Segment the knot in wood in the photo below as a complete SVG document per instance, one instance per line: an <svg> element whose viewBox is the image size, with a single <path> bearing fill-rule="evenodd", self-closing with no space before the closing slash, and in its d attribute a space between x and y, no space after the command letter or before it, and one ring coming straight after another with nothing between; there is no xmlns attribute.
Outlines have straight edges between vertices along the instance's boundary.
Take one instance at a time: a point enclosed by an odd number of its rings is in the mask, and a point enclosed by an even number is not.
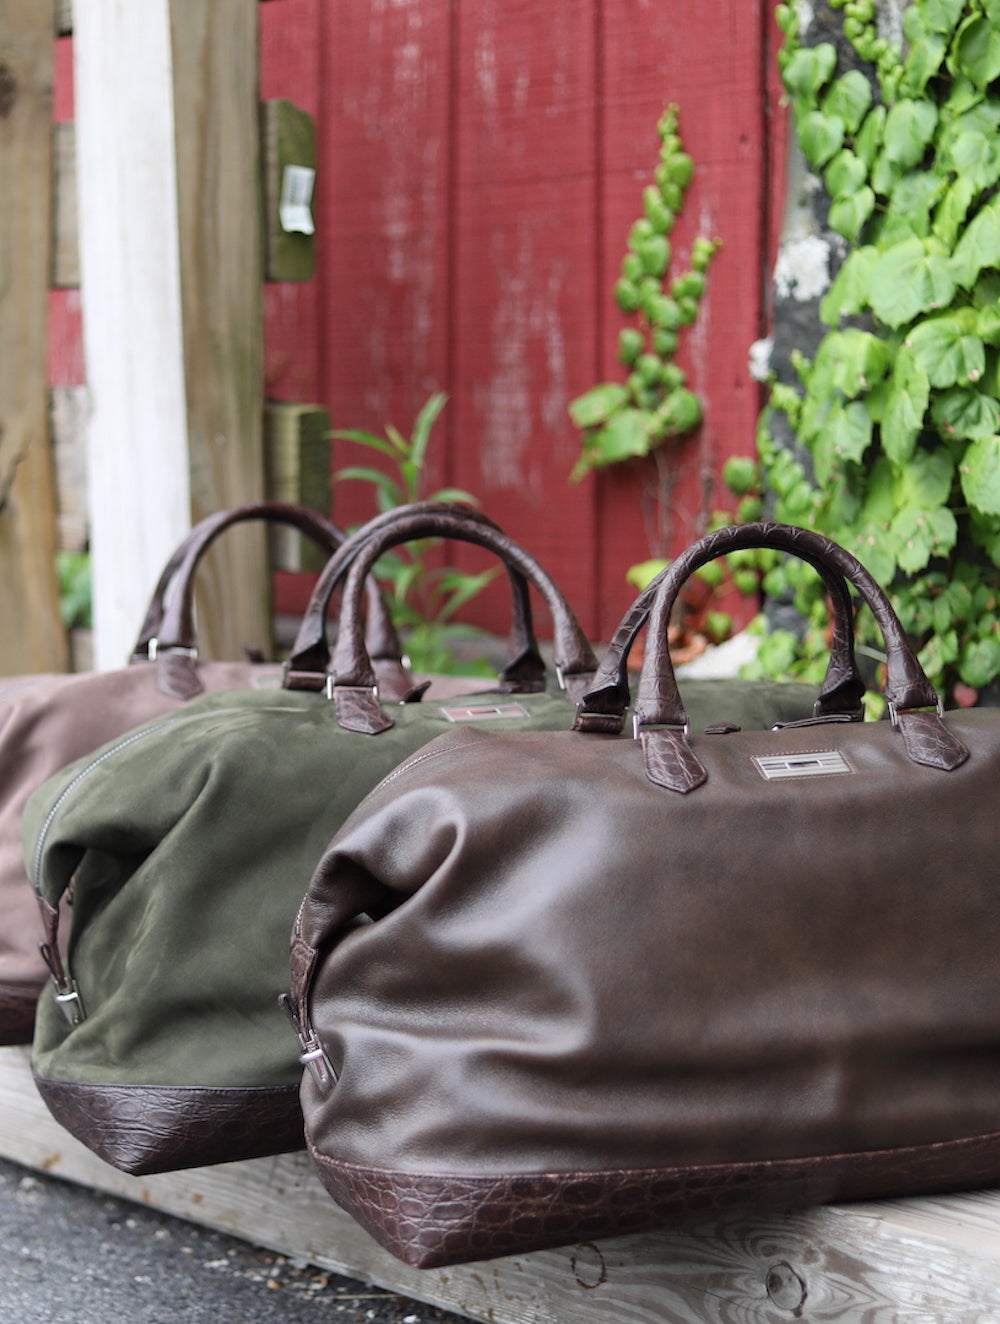
<svg viewBox="0 0 1000 1324"><path fill-rule="evenodd" d="M807 1296L806 1284L796 1271L784 1260L771 1266L767 1273L765 1284L768 1296L776 1306L791 1313L796 1316L800 1316Z"/></svg>

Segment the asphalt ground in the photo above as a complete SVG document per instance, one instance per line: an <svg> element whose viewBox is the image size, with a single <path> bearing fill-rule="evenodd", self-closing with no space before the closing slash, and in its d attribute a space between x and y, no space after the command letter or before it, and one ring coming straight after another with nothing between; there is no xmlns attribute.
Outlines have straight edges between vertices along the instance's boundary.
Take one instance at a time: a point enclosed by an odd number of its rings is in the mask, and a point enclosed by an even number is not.
<svg viewBox="0 0 1000 1324"><path fill-rule="evenodd" d="M0 1160L0 1324L461 1324L461 1317L381 1289L347 1279L159 1212Z"/></svg>

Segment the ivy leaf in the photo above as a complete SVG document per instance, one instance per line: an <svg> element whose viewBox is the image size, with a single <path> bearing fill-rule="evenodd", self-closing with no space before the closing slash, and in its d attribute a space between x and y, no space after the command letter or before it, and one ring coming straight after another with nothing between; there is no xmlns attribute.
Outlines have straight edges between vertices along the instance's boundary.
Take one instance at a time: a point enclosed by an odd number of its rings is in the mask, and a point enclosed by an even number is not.
<svg viewBox="0 0 1000 1324"><path fill-rule="evenodd" d="M874 191L866 185L855 192L836 198L830 208L828 217L831 228L848 240L855 238L874 210L876 200Z"/></svg>
<svg viewBox="0 0 1000 1324"><path fill-rule="evenodd" d="M1000 155L995 141L979 130L970 130L960 133L951 145L950 156L956 174L967 181L975 191L985 190L994 184L1000 176Z"/></svg>
<svg viewBox="0 0 1000 1324"><path fill-rule="evenodd" d="M881 525L866 524L859 527L845 543L874 578L881 584L890 584L895 576L897 567L896 559L891 540L886 537L885 527Z"/></svg>
<svg viewBox="0 0 1000 1324"><path fill-rule="evenodd" d="M1000 431L1000 401L979 391L954 389L946 392L935 399L931 412L932 416L942 435L947 438L976 439L988 437Z"/></svg>
<svg viewBox="0 0 1000 1324"><path fill-rule="evenodd" d="M985 17L974 17L964 24L959 33L953 51L950 64L954 73L967 75L975 86L984 90L1000 73L1000 31L990 19Z"/></svg>
<svg viewBox="0 0 1000 1324"><path fill-rule="evenodd" d="M963 648L959 661L959 673L963 681L977 689L982 689L1000 675L1000 632L995 632L993 635L971 641Z"/></svg>
<svg viewBox="0 0 1000 1324"><path fill-rule="evenodd" d="M951 491L955 467L950 455L943 450L929 451L920 450L916 452L907 465L894 474L895 499L898 508L904 508L927 512L942 506L947 502Z"/></svg>
<svg viewBox="0 0 1000 1324"><path fill-rule="evenodd" d="M988 20L997 27L1000 28L1000 0L981 0L983 10Z"/></svg>
<svg viewBox="0 0 1000 1324"><path fill-rule="evenodd" d="M921 10L912 4L904 14L904 29L909 45L909 49L904 65L904 79L906 87L914 93L919 94L923 92L928 82L939 70L947 49L947 41L941 33L930 30L923 24Z"/></svg>
<svg viewBox="0 0 1000 1324"><path fill-rule="evenodd" d="M984 207L971 221L959 239L952 254L952 269L956 280L961 287L967 289L971 288L983 268L1000 266L1000 205L995 198Z"/></svg>
<svg viewBox="0 0 1000 1324"><path fill-rule="evenodd" d="M976 382L982 376L985 366L985 351L982 339L967 332L964 319L953 313L920 322L908 335L905 345L912 350L915 359L925 370L932 386L943 387Z"/></svg>
<svg viewBox="0 0 1000 1324"><path fill-rule="evenodd" d="M580 428L594 427L604 423L618 410L624 406L628 399L628 392L624 385L616 383L605 383L595 387L572 401L569 406L569 413L574 424Z"/></svg>
<svg viewBox="0 0 1000 1324"><path fill-rule="evenodd" d="M884 450L891 461L898 466L907 463L912 455L923 424L923 418L929 402L930 386L927 374L910 353L903 350L897 356L881 423L881 439Z"/></svg>
<svg viewBox="0 0 1000 1324"><path fill-rule="evenodd" d="M944 242L949 248L953 246L977 190L968 179L958 178L948 187L937 210L932 227L934 234Z"/></svg>
<svg viewBox="0 0 1000 1324"><path fill-rule="evenodd" d="M837 61L836 49L831 43L825 42L813 47L801 47L794 52L782 71L782 78L788 90L810 104L815 104L819 90L829 79L835 69Z"/></svg>
<svg viewBox="0 0 1000 1324"><path fill-rule="evenodd" d="M884 138L884 153L887 160L904 170L912 168L920 162L937 125L938 113L934 103L924 99L902 98L889 109L885 125Z"/></svg>
<svg viewBox="0 0 1000 1324"><path fill-rule="evenodd" d="M843 147L845 128L843 121L826 115L819 111L812 111L796 119L796 127L799 143L806 158L815 169L819 169Z"/></svg>
<svg viewBox="0 0 1000 1324"><path fill-rule="evenodd" d="M879 258L878 250L871 244L854 249L844 262L820 306L820 318L828 326L834 326L841 316L856 314L867 308L872 271Z"/></svg>
<svg viewBox="0 0 1000 1324"><path fill-rule="evenodd" d="M813 451L817 480L824 486L844 461L860 461L871 442L873 427L871 415L862 401L852 401L843 406L838 406L831 410L826 427L818 434Z"/></svg>
<svg viewBox="0 0 1000 1324"><path fill-rule="evenodd" d="M900 511L893 521L890 530L897 547L897 558L900 569L909 574L914 574L925 568L932 558L945 556L953 548L957 535L957 523L951 510L944 507L923 510L907 507Z"/></svg>
<svg viewBox="0 0 1000 1324"><path fill-rule="evenodd" d="M1000 515L1000 436L994 435L980 438L972 443L966 452L960 467L960 479L963 493L971 505L984 514L991 515Z"/></svg>
<svg viewBox="0 0 1000 1324"><path fill-rule="evenodd" d="M930 30L951 35L964 9L965 0L923 0L920 10L924 25Z"/></svg>
<svg viewBox="0 0 1000 1324"><path fill-rule="evenodd" d="M980 308L977 312L975 330L987 344L994 345L1000 344L1000 306L994 301Z"/></svg>
<svg viewBox="0 0 1000 1324"><path fill-rule="evenodd" d="M945 183L939 176L930 172L913 172L901 178L893 190L880 236L881 247L886 248L910 236L925 237L930 233L930 214L931 208L944 191Z"/></svg>
<svg viewBox="0 0 1000 1324"><path fill-rule="evenodd" d="M868 78L859 70L851 70L833 83L823 100L822 107L825 114L841 120L849 133L855 133L872 104L873 90Z"/></svg>
<svg viewBox="0 0 1000 1324"><path fill-rule="evenodd" d="M870 171L882 147L887 114L886 107L880 104L873 107L866 116L856 136L854 147L856 153L865 163Z"/></svg>
<svg viewBox="0 0 1000 1324"><path fill-rule="evenodd" d="M824 180L828 191L834 199L842 195L854 192L864 184L867 178L867 167L860 157L848 149L842 149L831 159L824 174Z"/></svg>
<svg viewBox="0 0 1000 1324"><path fill-rule="evenodd" d="M894 245L882 254L871 273L870 301L875 314L888 326L897 327L911 320L921 312L948 305L955 294L955 283L947 256L926 252L923 242L914 236Z"/></svg>

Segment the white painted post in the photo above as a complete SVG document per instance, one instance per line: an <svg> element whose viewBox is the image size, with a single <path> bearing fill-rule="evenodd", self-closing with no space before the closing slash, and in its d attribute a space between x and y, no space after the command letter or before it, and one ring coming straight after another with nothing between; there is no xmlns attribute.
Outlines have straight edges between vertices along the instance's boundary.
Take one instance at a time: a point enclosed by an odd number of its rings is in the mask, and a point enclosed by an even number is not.
<svg viewBox="0 0 1000 1324"><path fill-rule="evenodd" d="M99 670L124 665L150 589L171 550L189 528L191 507L188 457L169 0L74 0L79 235L84 344L90 401L88 433L90 526L94 577L95 663Z"/></svg>

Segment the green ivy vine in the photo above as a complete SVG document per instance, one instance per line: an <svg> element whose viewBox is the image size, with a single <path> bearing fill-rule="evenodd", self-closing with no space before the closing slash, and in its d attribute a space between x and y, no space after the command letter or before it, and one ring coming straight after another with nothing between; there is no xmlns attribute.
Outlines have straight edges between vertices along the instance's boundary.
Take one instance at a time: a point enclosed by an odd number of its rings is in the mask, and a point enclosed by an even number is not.
<svg viewBox="0 0 1000 1324"><path fill-rule="evenodd" d="M648 455L671 438L688 434L702 421L702 400L686 385L686 375L675 360L681 330L695 321L706 284L706 272L720 240L697 237L692 245L690 269L670 279L673 249L669 238L695 169L692 159L684 150L678 130L678 107L670 105L657 124L661 147L654 181L643 192L643 215L632 226L615 293L618 308L635 322L619 333L619 359L628 370L626 381L601 383L572 401L569 408L573 423L582 430L580 457L570 477L577 482L589 471Z"/></svg>
<svg viewBox="0 0 1000 1324"><path fill-rule="evenodd" d="M815 528L851 548L886 588L931 678L949 703L971 704L1000 673L1000 18L1000 0L914 0L903 15L903 50L878 35L874 0L829 0L844 13L844 33L871 75L857 67L844 72L833 44L803 45L795 6L780 4L776 15L786 38L778 61L802 152L830 195L829 226L847 242L848 253L819 309L826 332L813 358L793 356L798 383L773 383L758 435L761 478L778 519ZM776 630L762 639L760 669L814 678L826 663L825 610L815 576L794 562L763 558L765 592L793 597L809 623L803 639ZM775 415L785 415L799 450L790 449L774 436Z"/></svg>

